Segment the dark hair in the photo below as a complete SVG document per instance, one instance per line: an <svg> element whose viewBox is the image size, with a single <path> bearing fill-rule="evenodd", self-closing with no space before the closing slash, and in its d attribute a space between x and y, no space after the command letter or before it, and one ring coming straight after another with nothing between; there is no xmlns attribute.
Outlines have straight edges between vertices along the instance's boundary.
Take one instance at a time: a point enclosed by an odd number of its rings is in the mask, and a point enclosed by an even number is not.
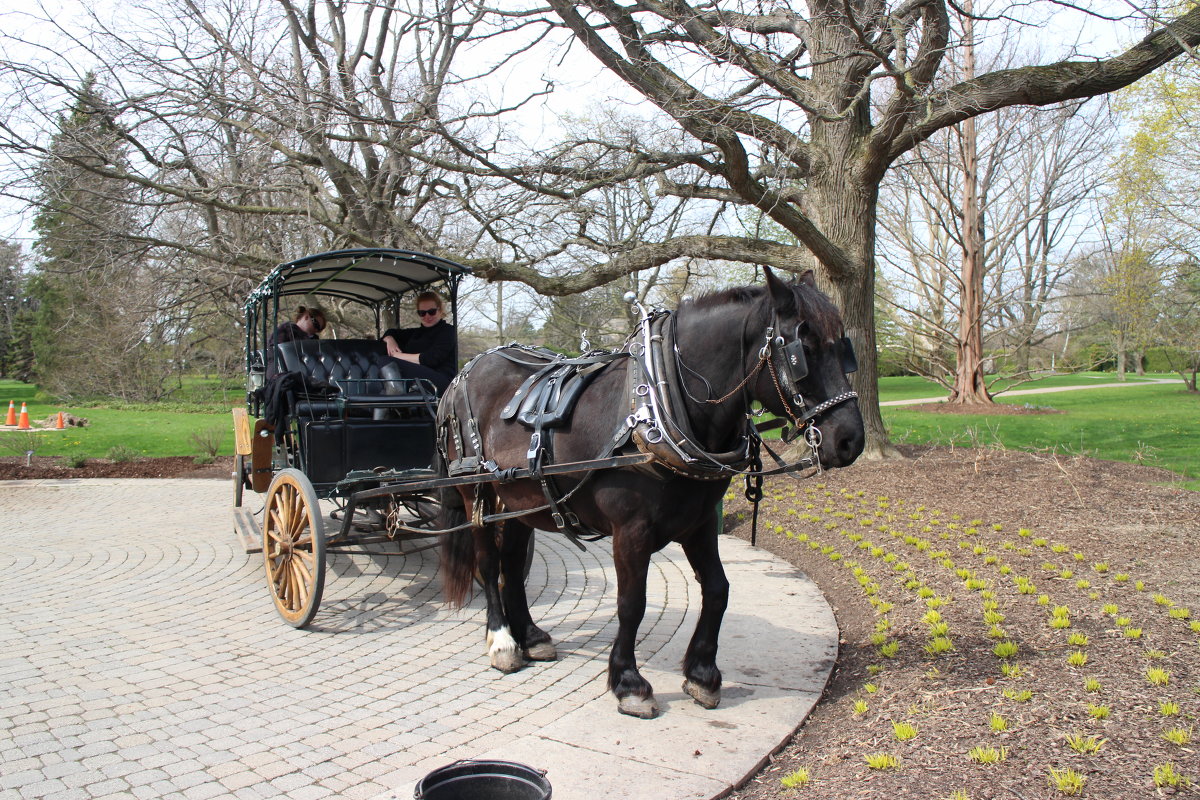
<svg viewBox="0 0 1200 800"><path fill-rule="evenodd" d="M319 318L324 322L328 321L325 311L319 306L311 306L307 307L302 305L297 308L292 322L298 322L306 315Z"/></svg>

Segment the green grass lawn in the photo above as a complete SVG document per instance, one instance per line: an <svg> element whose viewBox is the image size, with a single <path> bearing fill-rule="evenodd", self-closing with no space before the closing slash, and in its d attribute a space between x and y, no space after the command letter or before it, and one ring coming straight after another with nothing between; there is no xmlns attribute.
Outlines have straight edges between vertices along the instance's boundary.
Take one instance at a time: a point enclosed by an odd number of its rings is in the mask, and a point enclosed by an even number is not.
<svg viewBox="0 0 1200 800"><path fill-rule="evenodd" d="M27 403L31 421L42 420L59 411L67 412L89 420L88 427L31 433L0 432L0 456L24 455L31 443L37 456L81 455L92 458L103 458L115 447L127 447L137 455L151 457L204 455L205 448L193 438L219 437L219 456L233 453L233 431L230 409L243 402L243 392L226 390L227 402L223 403L219 388L202 395L208 399L207 403L196 402L95 407L60 405L39 396L34 386L9 380L0 380L0 405L6 413L9 399L15 401L18 409L23 401Z"/></svg>
<svg viewBox="0 0 1200 800"><path fill-rule="evenodd" d="M1200 395L1186 393L1180 384L1159 385L997 398L1000 402L1048 407L1065 413L1009 416L941 414L921 412L903 407L884 407L883 414L894 442L995 446L1027 450L1052 450L1113 460L1151 464L1171 470L1187 478L1187 488L1200 489ZM881 390L892 381L910 379L883 379ZM890 388L883 391L891 400Z"/></svg>
<svg viewBox="0 0 1200 800"><path fill-rule="evenodd" d="M1047 450L1157 465L1184 475L1189 488L1200 490L1200 396L1187 394L1179 385L1160 385L998 398L1000 402L1046 406L1066 413L1059 414L1006 416L930 414L902 407L884 407L883 413L894 441L914 443L1001 445L1011 449ZM204 455L205 447L197 439L217 438L220 456L232 454L233 438L230 408L242 404L242 389L212 379L198 378L185 382L184 399L160 404L83 407L57 405L38 395L34 386L0 379L0 408L7 410L7 401L28 402L31 420L43 419L60 410L90 419L89 427L31 434L0 432L0 455L23 455L31 443L36 455L105 458L113 447L124 447L146 457ZM881 400L944 396L937 385L916 377L885 378L880 382ZM1018 387L1085 385L1116 381L1113 373L1082 373L1041 379Z"/></svg>

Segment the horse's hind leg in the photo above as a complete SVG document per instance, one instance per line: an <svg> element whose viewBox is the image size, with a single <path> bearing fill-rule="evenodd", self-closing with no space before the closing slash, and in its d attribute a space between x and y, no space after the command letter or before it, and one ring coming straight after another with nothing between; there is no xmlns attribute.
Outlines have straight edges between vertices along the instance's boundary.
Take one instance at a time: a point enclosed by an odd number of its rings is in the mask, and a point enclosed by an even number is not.
<svg viewBox="0 0 1200 800"><path fill-rule="evenodd" d="M614 538L614 558L618 582L618 631L609 659L609 687L619 699L619 712L650 720L658 715L659 709L651 686L640 673L637 667L635 648L637 632L645 613L647 576L651 550L644 537L635 535L621 535L627 531L618 530Z"/></svg>
<svg viewBox="0 0 1200 800"><path fill-rule="evenodd" d="M523 667L526 661L521 648L514 636L505 614L504 604L499 585L499 578L501 563L501 550L497 543L497 530L495 526L489 525L474 530L477 569L482 582L487 605L487 641L490 665L504 673L515 672Z"/></svg>
<svg viewBox="0 0 1200 800"><path fill-rule="evenodd" d="M699 532L684 543L683 548L701 587L702 605L696 628L686 653L683 666L685 678L683 689L699 704L711 710L720 703L721 674L716 665L719 631L728 600L729 584L719 558L715 522L711 529Z"/></svg>
<svg viewBox="0 0 1200 800"><path fill-rule="evenodd" d="M551 637L533 622L529 608L525 584L526 559L531 542L532 528L514 519L505 523L505 531L501 548L501 571L503 582L501 593L506 618L516 640L526 658L536 661L553 661L558 657Z"/></svg>

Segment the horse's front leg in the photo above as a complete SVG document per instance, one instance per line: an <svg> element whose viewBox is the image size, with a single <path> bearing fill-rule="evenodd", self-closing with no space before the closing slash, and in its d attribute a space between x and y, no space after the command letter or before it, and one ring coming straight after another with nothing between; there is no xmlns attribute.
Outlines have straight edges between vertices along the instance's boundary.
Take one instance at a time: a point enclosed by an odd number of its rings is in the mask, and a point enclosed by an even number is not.
<svg viewBox="0 0 1200 800"><path fill-rule="evenodd" d="M505 614L504 605L499 585L499 577L501 564L500 549L497 545L495 527L489 525L475 530L476 564L483 587L487 606L487 644L490 663L492 667L507 674L521 669L526 662L521 649L516 642Z"/></svg>
<svg viewBox="0 0 1200 800"><path fill-rule="evenodd" d="M699 704L711 710L719 705L722 675L716 665L719 633L724 613L728 605L729 586L719 555L715 519L712 524L688 539L682 546L701 587L702 604L696 628L686 653L683 666L685 679L683 689Z"/></svg>
<svg viewBox="0 0 1200 800"><path fill-rule="evenodd" d="M514 636L525 657L534 661L554 661L557 657L556 649L550 636L533 622L529 608L525 584L526 563L533 533L530 527L516 520L510 520L505 523L504 535L501 547L501 570L503 581L501 592L506 618Z"/></svg>
<svg viewBox="0 0 1200 800"><path fill-rule="evenodd" d="M645 613L647 578L651 549L644 536L623 536L619 529L614 536L614 556L618 585L618 632L610 655L609 670L609 687L619 699L619 712L645 719L650 719L658 716L659 708L651 686L637 669L635 646L638 629Z"/></svg>

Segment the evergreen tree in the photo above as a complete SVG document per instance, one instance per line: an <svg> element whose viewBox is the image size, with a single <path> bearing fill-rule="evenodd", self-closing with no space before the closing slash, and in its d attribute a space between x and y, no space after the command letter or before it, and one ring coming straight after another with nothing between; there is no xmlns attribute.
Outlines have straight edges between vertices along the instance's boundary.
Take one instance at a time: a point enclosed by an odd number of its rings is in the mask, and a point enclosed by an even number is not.
<svg viewBox="0 0 1200 800"><path fill-rule="evenodd" d="M123 138L111 108L89 74L75 94L71 108L62 116L38 173L38 209L34 221L37 276L29 284L29 294L36 305L31 333L35 374L40 386L61 397L99 395L148 400L162 395L169 355L157 323L154 281L137 241L134 186L119 176L127 173Z"/></svg>

